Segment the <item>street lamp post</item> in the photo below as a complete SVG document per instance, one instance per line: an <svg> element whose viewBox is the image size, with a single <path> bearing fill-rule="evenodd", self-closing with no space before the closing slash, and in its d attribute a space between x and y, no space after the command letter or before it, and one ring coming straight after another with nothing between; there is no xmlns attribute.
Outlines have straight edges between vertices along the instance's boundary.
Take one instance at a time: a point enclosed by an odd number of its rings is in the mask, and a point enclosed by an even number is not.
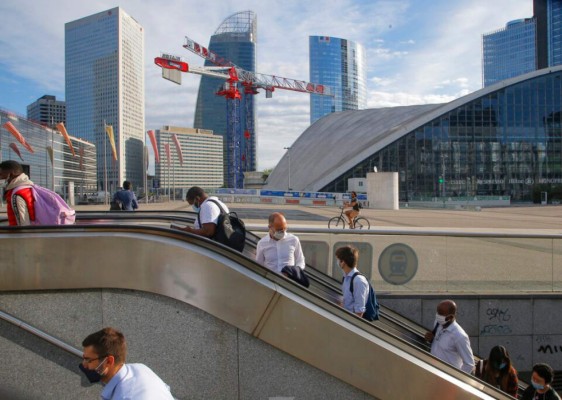
<svg viewBox="0 0 562 400"><path fill-rule="evenodd" d="M291 148L290 146L288 147L284 147L285 150L287 150L289 164L288 179L288 191L290 191L292 190L291 185L291 154L290 152Z"/></svg>

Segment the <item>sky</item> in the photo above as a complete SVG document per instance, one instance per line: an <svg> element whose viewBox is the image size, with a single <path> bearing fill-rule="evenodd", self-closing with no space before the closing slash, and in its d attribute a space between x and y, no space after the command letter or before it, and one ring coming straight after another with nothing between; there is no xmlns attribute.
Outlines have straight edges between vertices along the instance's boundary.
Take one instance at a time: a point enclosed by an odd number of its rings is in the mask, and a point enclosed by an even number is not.
<svg viewBox="0 0 562 400"><path fill-rule="evenodd" d="M504 27L508 21L532 16L532 0L285 0L281 2L274 0L165 0L78 1L74 0L3 0L0 4L2 23L0 38L0 108L26 116L26 106L45 94L56 95L57 99L65 99L64 24L68 22L118 6L144 26L145 36L145 105L146 129L158 129L164 125L192 127L200 76L192 74L184 74L181 87L162 79L160 69L152 61L162 52L181 56L192 65L202 66L204 60L182 48L185 35L207 47L214 32L225 18L238 11L251 10L257 14L257 72L301 80L309 80L308 39L310 35L335 36L360 43L366 48L368 71L368 108L447 102L482 88L481 49L482 35ZM309 125L310 98L308 94L279 90L268 100L264 94L256 95L257 113L258 170L274 168L285 152Z"/></svg>

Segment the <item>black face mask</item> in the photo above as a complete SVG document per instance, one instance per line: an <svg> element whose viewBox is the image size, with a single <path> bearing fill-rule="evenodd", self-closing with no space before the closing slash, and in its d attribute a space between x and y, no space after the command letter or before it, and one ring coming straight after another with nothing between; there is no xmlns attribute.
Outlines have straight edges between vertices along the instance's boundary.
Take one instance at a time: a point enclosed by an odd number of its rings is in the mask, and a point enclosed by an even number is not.
<svg viewBox="0 0 562 400"><path fill-rule="evenodd" d="M85 375L90 383L96 383L100 381L101 379L101 375L98 371L103 365L105 363L106 359L105 359L94 369L89 369L85 367L82 363L79 364L79 368Z"/></svg>

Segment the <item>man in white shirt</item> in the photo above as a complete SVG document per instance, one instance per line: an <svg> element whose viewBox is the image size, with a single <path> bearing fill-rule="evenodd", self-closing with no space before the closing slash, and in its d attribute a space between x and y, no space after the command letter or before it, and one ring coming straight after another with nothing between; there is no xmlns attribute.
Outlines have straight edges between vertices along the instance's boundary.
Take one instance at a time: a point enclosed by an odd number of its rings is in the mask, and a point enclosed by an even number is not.
<svg viewBox="0 0 562 400"><path fill-rule="evenodd" d="M431 354L444 361L468 373L472 373L475 363L468 335L456 321L456 315L457 307L454 301L450 300L444 300L438 304L434 330L426 333L425 338L428 342L432 343L431 348Z"/></svg>
<svg viewBox="0 0 562 400"><path fill-rule="evenodd" d="M85 374L89 381L93 383L101 381L104 387L101 394L101 400L122 400L126 399L145 400L174 400L169 387L150 368L143 364L126 364L127 347L125 339L122 333L111 327L107 327L86 337L82 343L83 347L83 359L80 368Z"/></svg>
<svg viewBox="0 0 562 400"><path fill-rule="evenodd" d="M258 242L256 252L256 261L260 264L276 272L281 273L284 267L290 266L297 267L304 271L305 266L305 260L299 239L295 236L287 232L287 221L282 213L277 212L269 215L269 233Z"/></svg>
<svg viewBox="0 0 562 400"><path fill-rule="evenodd" d="M202 188L194 186L189 189L186 196L186 199L189 205L192 206L194 211L198 213L198 217L195 222L194 227L187 226L181 228L175 225L174 228L209 238L213 238L215 234L218 221L221 211L216 202L222 207L225 213L229 213L228 207L215 196L209 196Z"/></svg>

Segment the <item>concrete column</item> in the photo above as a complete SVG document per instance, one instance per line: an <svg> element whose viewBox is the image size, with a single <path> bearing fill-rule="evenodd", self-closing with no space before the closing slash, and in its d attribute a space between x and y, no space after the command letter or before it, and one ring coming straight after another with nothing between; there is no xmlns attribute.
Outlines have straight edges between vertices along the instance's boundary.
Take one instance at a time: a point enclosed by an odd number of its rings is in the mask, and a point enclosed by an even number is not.
<svg viewBox="0 0 562 400"><path fill-rule="evenodd" d="M398 192L399 182L397 172L374 172L372 173L367 173L366 182L367 180L367 193L369 201L369 208L386 209L399 210Z"/></svg>

